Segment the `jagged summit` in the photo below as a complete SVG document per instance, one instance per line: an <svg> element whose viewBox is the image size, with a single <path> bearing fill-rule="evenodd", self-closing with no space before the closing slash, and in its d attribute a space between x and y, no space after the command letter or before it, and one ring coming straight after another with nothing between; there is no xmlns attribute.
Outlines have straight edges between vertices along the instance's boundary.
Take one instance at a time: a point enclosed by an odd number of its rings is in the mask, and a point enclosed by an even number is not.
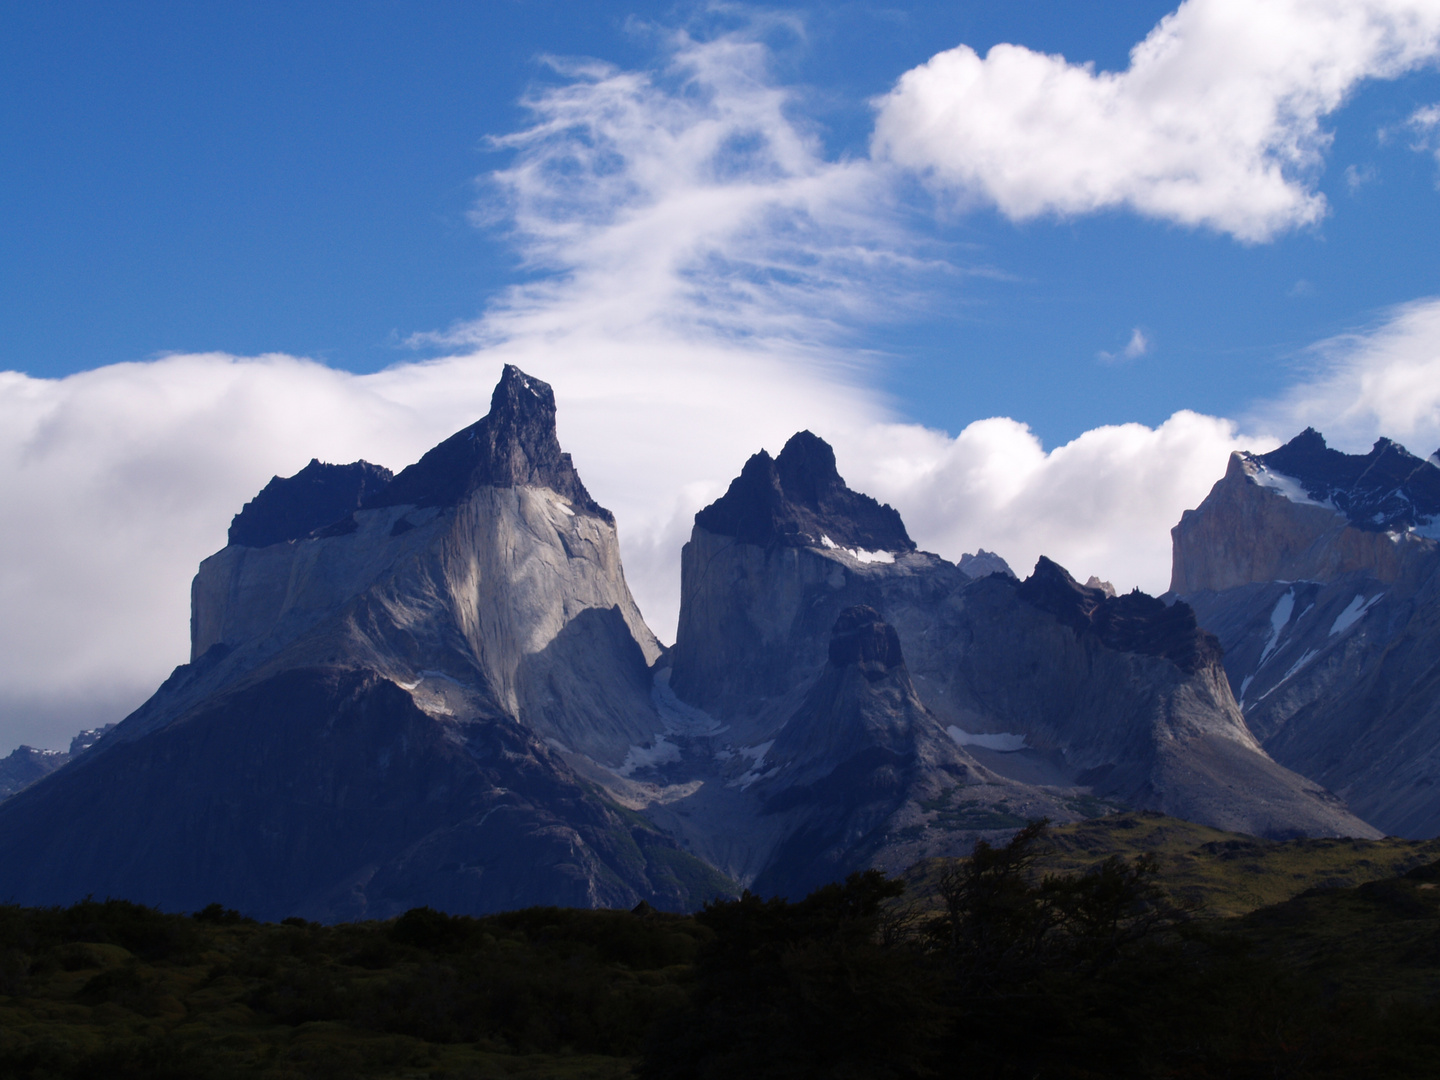
<svg viewBox="0 0 1440 1080"><path fill-rule="evenodd" d="M897 511L849 488L838 473L832 447L810 431L800 431L788 441L776 459L763 450L751 457L724 496L696 514L696 525L713 534L731 537L761 547L781 546L800 547L831 545L867 551L907 552L916 550Z"/></svg>
<svg viewBox="0 0 1440 1080"><path fill-rule="evenodd" d="M327 464L313 458L302 470L288 478L275 477L232 518L228 534L228 544L257 548L305 537L315 530L344 518L382 490L394 478L390 470L364 461L341 465Z"/></svg>
<svg viewBox="0 0 1440 1080"><path fill-rule="evenodd" d="M1328 448L1323 435L1309 427L1285 445L1264 455L1245 455L1247 460L1270 472L1294 479L1311 501L1331 506L1346 516L1354 527L1369 531L1403 531L1427 524L1440 513L1440 469L1434 461L1417 457L1389 438L1379 438L1367 455L1352 455Z"/></svg>
<svg viewBox="0 0 1440 1080"><path fill-rule="evenodd" d="M490 412L479 421L443 441L395 477L387 487L366 501L365 507L410 505L423 506L453 506L478 487L545 486L570 500L574 506L613 524L613 515L593 501L577 474L569 454L561 450L556 433L556 404L551 386L507 364L492 395Z"/></svg>
<svg viewBox="0 0 1440 1080"><path fill-rule="evenodd" d="M1063 567L1041 555L1031 576L1017 586L1017 595L1026 602L1049 613L1080 633L1095 633L1105 646L1121 651L1168 658L1187 673L1194 673L1207 664L1220 662L1221 654L1216 637L1199 628L1193 609L1181 600L1167 606L1163 601L1136 590L1118 597L1102 588L1079 584Z"/></svg>

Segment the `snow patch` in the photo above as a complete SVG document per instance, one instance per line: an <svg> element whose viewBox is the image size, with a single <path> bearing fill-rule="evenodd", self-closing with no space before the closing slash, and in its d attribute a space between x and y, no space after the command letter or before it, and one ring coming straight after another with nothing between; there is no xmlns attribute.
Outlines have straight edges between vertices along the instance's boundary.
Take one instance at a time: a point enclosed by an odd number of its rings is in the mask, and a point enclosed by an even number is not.
<svg viewBox="0 0 1440 1080"><path fill-rule="evenodd" d="M1383 597L1384 593L1379 593L1367 600L1362 595L1357 595L1343 611L1338 615L1329 631L1329 636L1334 636L1346 631L1363 617L1371 606Z"/></svg>
<svg viewBox="0 0 1440 1080"><path fill-rule="evenodd" d="M736 787L743 791L758 780L771 778L779 772L778 766L762 773L766 756L774 744L774 739L749 747L742 747L737 750L739 755L753 760L752 766L736 780L727 786Z"/></svg>
<svg viewBox="0 0 1440 1080"><path fill-rule="evenodd" d="M740 756L751 758L754 762L755 768L763 765L765 757L776 741L772 739L750 747L741 747L738 751Z"/></svg>
<svg viewBox="0 0 1440 1080"><path fill-rule="evenodd" d="M959 746L975 746L1000 752L1013 752L1029 748L1024 734L1002 733L985 734L981 733L972 734L954 725L950 725L945 729Z"/></svg>
<svg viewBox="0 0 1440 1080"><path fill-rule="evenodd" d="M1263 666L1277 647L1281 633L1289 622L1294 608L1294 589L1293 587L1280 598L1271 614L1271 634L1256 666L1256 670Z"/></svg>
<svg viewBox="0 0 1440 1080"><path fill-rule="evenodd" d="M681 759L680 747L667 741L664 733L656 736L651 747L631 746L628 751L625 760L616 771L621 777L628 777L637 770L677 762Z"/></svg>
<svg viewBox="0 0 1440 1080"><path fill-rule="evenodd" d="M1331 500L1320 502L1310 497L1299 482L1294 478L1272 470L1252 459L1252 464L1256 471L1251 474L1256 483L1263 487L1276 492L1294 503L1322 507L1340 513Z"/></svg>
<svg viewBox="0 0 1440 1080"><path fill-rule="evenodd" d="M878 563L883 564L892 564L896 561L894 554L887 551L870 551L862 549L845 548L838 545L826 535L822 534L820 541L822 547L844 553L862 564Z"/></svg>
<svg viewBox="0 0 1440 1080"><path fill-rule="evenodd" d="M847 553L862 563L894 564L895 560L893 553L886 551L867 551L859 549L845 549Z"/></svg>

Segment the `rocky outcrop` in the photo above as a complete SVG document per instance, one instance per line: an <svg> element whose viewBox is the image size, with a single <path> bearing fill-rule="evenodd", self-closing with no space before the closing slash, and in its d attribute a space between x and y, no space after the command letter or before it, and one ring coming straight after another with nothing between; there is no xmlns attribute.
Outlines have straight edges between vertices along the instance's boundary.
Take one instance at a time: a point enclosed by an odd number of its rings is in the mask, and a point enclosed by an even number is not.
<svg viewBox="0 0 1440 1080"><path fill-rule="evenodd" d="M1367 455L1347 455L1328 449L1319 433L1310 430L1268 455L1233 455L1229 469L1204 502L1174 529L1174 585L1223 645L1226 674L1249 725L1275 759L1337 792L1361 816L1387 833L1419 837L1440 832L1440 604L1440 559L1433 536L1440 503L1440 469L1382 438Z"/></svg>
<svg viewBox="0 0 1440 1080"><path fill-rule="evenodd" d="M792 547L823 546L891 554L916 550L894 508L848 488L838 472L832 447L807 430L790 438L775 460L762 450L751 457L724 496L696 514L696 525L712 534L732 538L741 543L767 548L779 545Z"/></svg>
<svg viewBox="0 0 1440 1080"><path fill-rule="evenodd" d="M745 886L796 897L848 871L959 853L1041 816L1062 821L1122 803L1264 836L1374 834L1329 793L1269 759L1238 710L1216 643L1189 606L1076 580L1045 558L1023 583L991 552L951 562L916 549L896 511L846 487L828 444L802 431L774 458L757 453L721 500L701 511L684 552L679 640L665 651L646 627L624 581L612 515L594 503L555 436L555 398L546 384L506 367L488 414L392 478L373 465L311 465L269 485L236 516L229 546L202 562L192 588L192 657L115 731L0 806L0 853L9 899L41 905L106 894L187 910L216 901L266 918L294 914L326 920L385 917L418 905L476 913L539 903L684 909ZM1406 677L1424 682L1430 629L1412 620L1390 682L1398 695ZM1360 642L1390 601L1368 593L1333 616L1337 634ZM1301 730L1293 719L1274 725L1275 739Z"/></svg>
<svg viewBox="0 0 1440 1080"><path fill-rule="evenodd" d="M1213 636L1200 629L1183 603L1167 609L1161 601L1138 594L1114 598L1076 584L1060 567L1042 562L1031 577L1019 585L1000 576L979 581L958 597L932 635L953 643L919 685L943 690L931 708L952 714L965 730L1014 732L1060 772L1095 795L1222 828L1275 838L1336 835L1378 836L1323 787L1272 761L1249 731L1231 693Z"/></svg>
<svg viewBox="0 0 1440 1080"><path fill-rule="evenodd" d="M897 868L915 860L895 857L905 850L907 834L932 834L931 845L945 833L947 815L926 812L951 803L961 792L961 805L994 807L1004 805L1006 814L1032 816L1066 814L1064 795L1002 780L965 753L919 700L906 666L898 634L869 606L855 606L842 611L831 632L827 662L801 704L777 734L766 758L770 771L756 786L764 815L785 819L784 836L754 884L760 891L800 897L824 883L876 863Z"/></svg>
<svg viewBox="0 0 1440 1080"><path fill-rule="evenodd" d="M317 530L343 520L393 479L390 470L361 461L346 465L325 464L313 458L300 472L289 478L273 477L266 487L233 518L228 534L228 543L233 546L258 548L306 537Z"/></svg>
<svg viewBox="0 0 1440 1080"><path fill-rule="evenodd" d="M357 491L378 474L371 466L310 466L288 481L274 482L237 519L242 539L203 562L192 589L192 658L92 753L0 807L0 859L11 868L10 895L26 903L56 903L95 892L181 908L217 901L260 915L344 918L389 914L422 904L471 913L535 903L688 908L731 887L724 878L574 771L566 754L612 768L664 726L650 696L649 665L661 652L625 587L612 516L591 500L554 436L554 396L545 384L507 367L484 420L449 439L370 496ZM344 485L345 516L322 527L285 500L318 484L327 497Z"/></svg>
<svg viewBox="0 0 1440 1080"><path fill-rule="evenodd" d="M1327 449L1319 433L1308 431L1267 456L1233 452L1226 473L1196 510L1187 510L1172 531L1172 593L1183 596L1278 580L1329 580L1360 571L1383 582L1413 582L1435 556L1435 519L1440 510L1440 469L1384 439L1367 455L1346 455Z"/></svg>
<svg viewBox="0 0 1440 1080"><path fill-rule="evenodd" d="M1136 590L1122 597L1101 584L1080 586L1062 567L1041 555L1031 576L1021 583L1015 594L1020 600L1049 613L1082 636L1093 635L1110 650L1165 658L1190 675L1219 664L1222 654L1217 638L1199 628L1193 610L1184 603L1169 604Z"/></svg>
<svg viewBox="0 0 1440 1080"><path fill-rule="evenodd" d="M873 552L824 543L844 527L812 506L807 528L778 535L817 538L809 543L756 533L757 544L709 529L718 516L703 510L682 556L682 608L670 682L679 696L758 743L773 736L808 697L828 658L832 626L847 607L869 605L898 633L920 702L998 776L1015 782L1108 798L1224 827L1270 836L1374 834L1329 793L1272 761L1249 732L1230 692L1215 637L1198 628L1193 610L1138 593L1116 597L1101 586L1082 586L1047 558L1023 584L1003 572L974 578L937 556L913 550Z"/></svg>
<svg viewBox="0 0 1440 1080"><path fill-rule="evenodd" d="M72 738L68 750L60 751L36 748L22 745L0 761L0 801L14 795L61 768L87 751L104 735L114 728L114 723L99 728L82 731Z"/></svg>
<svg viewBox="0 0 1440 1080"><path fill-rule="evenodd" d="M492 397L490 411L484 418L440 443L363 504L367 508L402 506L423 508L456 506L476 489L529 487L546 489L561 497L571 507L614 525L613 516L590 497L573 465L570 455L561 450L555 428L556 406L551 386L528 376L512 365L506 365Z"/></svg>
<svg viewBox="0 0 1440 1080"><path fill-rule="evenodd" d="M40 749L26 745L22 745L0 760L0 801L26 788L59 768L68 761L69 755L62 751Z"/></svg>

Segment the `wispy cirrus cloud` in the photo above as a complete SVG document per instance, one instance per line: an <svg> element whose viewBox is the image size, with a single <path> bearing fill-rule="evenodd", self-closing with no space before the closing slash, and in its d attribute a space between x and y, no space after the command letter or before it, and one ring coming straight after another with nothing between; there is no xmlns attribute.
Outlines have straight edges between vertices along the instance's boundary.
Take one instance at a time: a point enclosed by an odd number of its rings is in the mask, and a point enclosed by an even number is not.
<svg viewBox="0 0 1440 1080"><path fill-rule="evenodd" d="M1290 389L1273 401L1258 404L1252 412L1251 422L1271 431L1298 431L1309 425L1320 429L1335 446L1354 452L1365 450L1381 434L1401 442L1422 457L1440 447L1440 298L1430 297L1400 305L1380 314L1371 325L1316 343L1300 359L1300 377Z"/></svg>

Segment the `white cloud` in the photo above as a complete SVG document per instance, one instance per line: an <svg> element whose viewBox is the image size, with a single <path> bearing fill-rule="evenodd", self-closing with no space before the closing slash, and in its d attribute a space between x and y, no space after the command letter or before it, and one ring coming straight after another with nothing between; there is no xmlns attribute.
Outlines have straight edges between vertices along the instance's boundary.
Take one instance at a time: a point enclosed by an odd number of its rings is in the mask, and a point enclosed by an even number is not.
<svg viewBox="0 0 1440 1080"><path fill-rule="evenodd" d="M1362 187L1375 181L1378 175L1377 171L1372 164L1359 167L1354 164L1350 164L1344 169L1343 178L1348 192L1352 195L1357 194Z"/></svg>
<svg viewBox="0 0 1440 1080"><path fill-rule="evenodd" d="M1332 445L1353 452L1365 451L1381 434L1402 443L1423 457L1440 445L1440 298L1429 298L1402 305L1388 312L1375 326L1320 342L1310 352L1310 363L1304 379L1282 397L1257 408L1253 423L1268 430L1293 433L1311 425L1323 432Z"/></svg>
<svg viewBox="0 0 1440 1080"><path fill-rule="evenodd" d="M1184 511L1197 505L1222 475L1232 450L1273 448L1275 438L1241 436L1234 422L1183 411L1156 428L1129 424L1097 428L1047 452L1026 425L1005 417L973 422L954 438L916 426L875 425L850 444L843 441L838 458L848 480L899 508L917 544L951 557L982 547L1002 554L1023 577L1042 553L1058 561L1083 581L1093 573L1124 590L1137 586L1156 594L1168 589L1170 570L1169 530Z"/></svg>
<svg viewBox="0 0 1440 1080"><path fill-rule="evenodd" d="M1151 341L1141 328L1137 327L1132 329L1130 337L1126 345L1118 354L1103 350L1097 354L1099 360L1107 364L1136 359L1147 354L1151 347Z"/></svg>
<svg viewBox="0 0 1440 1080"><path fill-rule="evenodd" d="M1246 241L1265 241L1281 231L1316 222L1326 213L1326 201L1312 186L1330 139L1320 123L1364 79L1392 78L1434 60L1440 51L1440 6L1429 0L1187 0L1135 47L1124 72L1106 72L1014 45L997 45L983 58L963 44L904 74L891 92L879 100L873 153L929 176L936 185L965 199L991 202L1012 219L1079 214L1124 207L1155 218L1216 229Z"/></svg>
<svg viewBox="0 0 1440 1080"><path fill-rule="evenodd" d="M1440 164L1440 102L1416 109L1406 121L1406 125L1413 134L1412 150L1431 153Z"/></svg>

